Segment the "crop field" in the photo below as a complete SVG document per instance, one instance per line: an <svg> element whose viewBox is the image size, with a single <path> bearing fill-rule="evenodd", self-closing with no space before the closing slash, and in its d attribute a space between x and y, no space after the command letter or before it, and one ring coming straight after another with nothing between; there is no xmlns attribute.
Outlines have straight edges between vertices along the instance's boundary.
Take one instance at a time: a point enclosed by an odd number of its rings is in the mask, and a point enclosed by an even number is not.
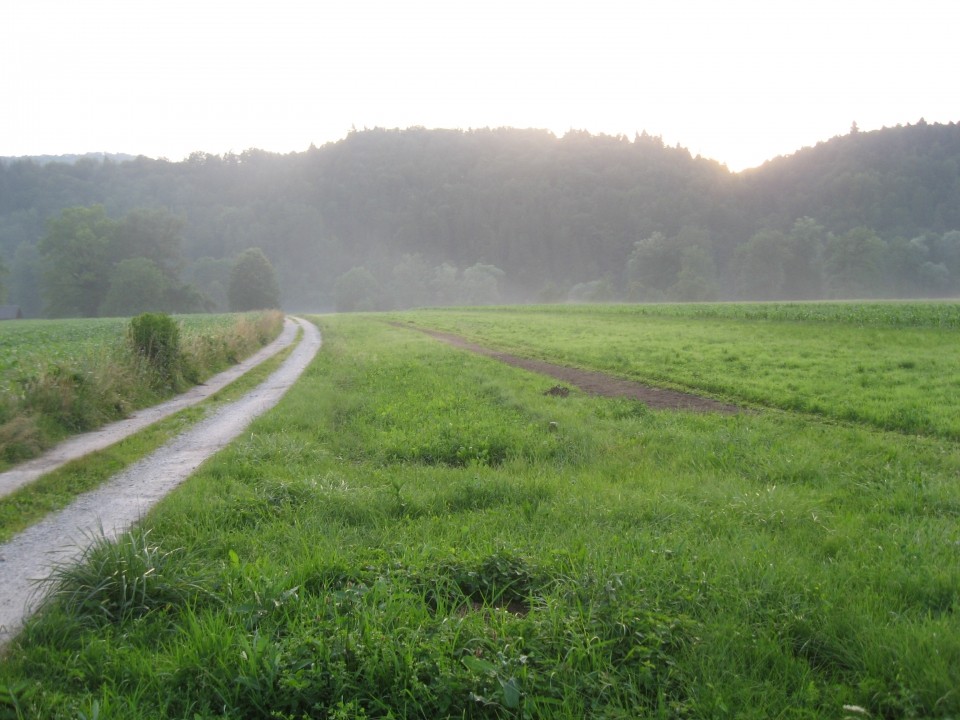
<svg viewBox="0 0 960 720"><path fill-rule="evenodd" d="M735 415L650 410L631 400L545 394L556 381L448 346L398 323L447 328L543 355L565 332L584 366L615 367L599 348L622 342L624 314L659 340L661 359L696 353L701 342L705 368L724 361L706 339L723 334L727 353L767 347L768 364L791 332L769 330L769 319L656 315L639 317L620 308L488 310L320 317L325 347L295 389L242 438L205 465L117 545L98 543L81 566L57 573L54 594L0 664L0 709L13 717L187 718L520 717L751 717L756 718L957 717L960 709L960 448L945 430L917 434L830 416L831 404L820 415L762 408L773 384L761 375L751 390L746 372L722 394L730 400L746 387L753 410ZM855 324L789 320L827 372L826 338L862 332ZM869 327L895 348L871 360L885 364L918 344L918 328ZM952 330L928 330L921 355L947 366ZM922 397L932 372L903 375L903 384Z"/></svg>
<svg viewBox="0 0 960 720"><path fill-rule="evenodd" d="M108 356L125 342L129 318L89 318L62 320L29 320L0 323L0 388L9 388L26 376L53 365L80 364ZM227 314L214 315L187 315L179 318L184 335L204 336L222 332L234 322L234 316Z"/></svg>

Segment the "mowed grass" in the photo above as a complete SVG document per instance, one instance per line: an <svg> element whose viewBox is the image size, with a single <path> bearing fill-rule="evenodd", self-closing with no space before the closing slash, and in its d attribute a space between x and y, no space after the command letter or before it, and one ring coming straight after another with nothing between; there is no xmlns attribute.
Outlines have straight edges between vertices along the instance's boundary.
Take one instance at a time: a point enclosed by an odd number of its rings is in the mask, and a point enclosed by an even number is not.
<svg viewBox="0 0 960 720"><path fill-rule="evenodd" d="M642 382L708 394L728 400L806 413L908 433L960 440L960 303L798 303L635 306L598 306L437 310L393 315L396 320L461 334L479 343L524 355L608 372Z"/></svg>
<svg viewBox="0 0 960 720"><path fill-rule="evenodd" d="M820 422L782 412L723 416L651 411L631 401L543 395L554 381L460 351L375 317L319 317L325 347L295 389L240 440L214 458L118 544L97 543L83 565L59 572L54 598L14 643L0 669L0 705L11 717L190 718L518 717L840 717L851 715L878 717L956 717L960 712L960 486L960 453L953 442Z"/></svg>

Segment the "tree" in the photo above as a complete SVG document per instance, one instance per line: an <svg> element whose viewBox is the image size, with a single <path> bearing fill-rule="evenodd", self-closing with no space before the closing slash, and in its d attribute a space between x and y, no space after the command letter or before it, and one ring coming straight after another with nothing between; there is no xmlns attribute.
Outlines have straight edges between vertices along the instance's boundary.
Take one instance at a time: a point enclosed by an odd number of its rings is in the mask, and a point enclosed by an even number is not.
<svg viewBox="0 0 960 720"><path fill-rule="evenodd" d="M110 244L110 258L114 263L133 258L149 258L168 280L176 280L183 270L182 243L183 219L164 210L139 208L131 211L118 222Z"/></svg>
<svg viewBox="0 0 960 720"><path fill-rule="evenodd" d="M761 230L736 249L734 256L737 267L737 277L739 294L742 298L753 300L771 300L779 298L785 282L786 272L786 264L790 256L787 240L782 232L775 230Z"/></svg>
<svg viewBox="0 0 960 720"><path fill-rule="evenodd" d="M47 234L39 243L42 268L42 291L47 315L72 317L95 317L108 289L110 262L109 249L116 231L116 222L110 219L101 205L86 207L74 207L63 210L59 216L49 221Z"/></svg>
<svg viewBox="0 0 960 720"><path fill-rule="evenodd" d="M933 248L937 261L943 264L951 274L955 283L960 282L960 231L956 230L952 230L935 239L933 243Z"/></svg>
<svg viewBox="0 0 960 720"><path fill-rule="evenodd" d="M897 297L914 297L918 295L930 295L932 289L927 287L926 278L932 276L929 269L925 270L925 266L934 266L929 260L930 251L926 239L922 235L909 240L899 237L888 242L885 257L887 280L885 284L886 295Z"/></svg>
<svg viewBox="0 0 960 720"><path fill-rule="evenodd" d="M0 257L0 304L6 301L7 292L6 283L6 277L9 273L9 272L4 262L2 257Z"/></svg>
<svg viewBox="0 0 960 720"><path fill-rule="evenodd" d="M570 302L581 303L594 303L609 302L614 299L614 290L610 282L605 279L597 279L591 281L578 283L571 288L567 294L567 298Z"/></svg>
<svg viewBox="0 0 960 720"><path fill-rule="evenodd" d="M186 275L187 280L196 288L202 288L202 296L206 298L206 302L214 311L218 309L224 311L229 308L227 293L233 262L228 258L201 257L195 261L187 268Z"/></svg>
<svg viewBox="0 0 960 720"><path fill-rule="evenodd" d="M169 284L162 271L153 260L145 257L137 257L123 260L116 265L111 273L110 285L104 300L99 309L99 315L105 317L128 317L147 312L158 312L168 310L165 301Z"/></svg>
<svg viewBox="0 0 960 720"><path fill-rule="evenodd" d="M378 309L381 303L381 291L380 284L372 274L364 267L355 267L338 277L334 284L334 295L335 309L339 312L348 312L371 311Z"/></svg>
<svg viewBox="0 0 960 720"><path fill-rule="evenodd" d="M681 301L701 302L715 299L717 294L715 265L712 254L705 248L699 245L693 245L683 249L681 253L681 266L677 276L677 281L670 289L670 296Z"/></svg>
<svg viewBox="0 0 960 720"><path fill-rule="evenodd" d="M824 228L811 218L804 216L795 221L787 237L788 259L784 267L784 276L782 288L782 297L795 300L820 298L823 292L823 256Z"/></svg>
<svg viewBox="0 0 960 720"><path fill-rule="evenodd" d="M631 300L664 300L669 288L675 284L681 267L680 247L659 232L655 232L650 236L634 243L634 249L628 261L627 269Z"/></svg>
<svg viewBox="0 0 960 720"><path fill-rule="evenodd" d="M448 306L458 304L459 293L458 270L455 266L443 262L443 264L434 268L433 272L432 285L437 303L442 306Z"/></svg>
<svg viewBox="0 0 960 720"><path fill-rule="evenodd" d="M854 298L875 296L881 288L883 271L883 259L887 244L872 230L865 227L857 227L840 236L831 235L826 241L824 253L824 271L827 288L832 297Z"/></svg>
<svg viewBox="0 0 960 720"><path fill-rule="evenodd" d="M433 298L431 290L432 269L420 254L404 254L401 259L394 267L392 271L389 292L390 300L393 306L399 308L411 308L425 306L431 304Z"/></svg>
<svg viewBox="0 0 960 720"><path fill-rule="evenodd" d="M25 317L38 317L42 311L43 303L40 291L40 257L38 248L36 244L24 241L17 246L10 268L9 291L9 299L20 307Z"/></svg>
<svg viewBox="0 0 960 720"><path fill-rule="evenodd" d="M500 301L500 294L499 283L505 275L504 271L492 265L477 263L463 271L463 298L468 305L485 305L494 304Z"/></svg>
<svg viewBox="0 0 960 720"><path fill-rule="evenodd" d="M280 307L279 286L275 269L260 248L249 248L238 255L232 267L227 294L230 310L236 312Z"/></svg>
<svg viewBox="0 0 960 720"><path fill-rule="evenodd" d="M920 294L927 297L935 297L949 295L951 288L951 276L949 271L945 264L941 263L934 263L927 261L921 267L919 272L920 284Z"/></svg>

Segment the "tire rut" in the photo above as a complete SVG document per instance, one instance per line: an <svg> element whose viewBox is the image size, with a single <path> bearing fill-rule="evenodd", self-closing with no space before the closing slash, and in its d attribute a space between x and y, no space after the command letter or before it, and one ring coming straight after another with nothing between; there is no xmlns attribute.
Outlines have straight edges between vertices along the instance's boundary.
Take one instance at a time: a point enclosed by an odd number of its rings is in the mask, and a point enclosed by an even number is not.
<svg viewBox="0 0 960 720"><path fill-rule="evenodd" d="M560 365L539 360L521 357L481 346L455 334L395 323L397 327L417 330L453 346L492 358L509 365L552 377L576 386L589 394L608 397L623 397L637 400L654 409L681 410L706 413L710 412L730 415L745 412L744 408L695 394L655 387L633 381L615 377L605 373Z"/></svg>

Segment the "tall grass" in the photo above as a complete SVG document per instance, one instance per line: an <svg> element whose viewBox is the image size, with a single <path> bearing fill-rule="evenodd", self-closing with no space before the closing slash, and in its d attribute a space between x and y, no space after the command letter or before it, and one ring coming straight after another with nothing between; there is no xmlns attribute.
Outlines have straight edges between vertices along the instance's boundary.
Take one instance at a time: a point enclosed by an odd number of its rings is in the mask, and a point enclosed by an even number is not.
<svg viewBox="0 0 960 720"><path fill-rule="evenodd" d="M17 533L50 513L65 507L79 495L99 486L124 468L183 432L191 425L201 420L213 409L238 398L253 389L278 368L294 349L290 346L251 370L200 404L185 409L102 450L73 461L0 499L0 542L4 542Z"/></svg>
<svg viewBox="0 0 960 720"><path fill-rule="evenodd" d="M96 708L103 718L592 717L844 717L846 707L863 707L871 717L956 717L960 712L960 565L957 561L960 451L950 442L827 424L789 414L701 415L651 411L629 401L543 394L554 382L364 317L321 318L325 348L292 393L162 504L143 524L152 557L169 557L155 592L138 571L126 575L133 602L117 601L116 560L87 563L79 572L82 602L55 600L26 629L0 667L0 680L30 716L73 717ZM458 448L499 447L498 453L457 455ZM106 597L87 588L114 587Z"/></svg>

